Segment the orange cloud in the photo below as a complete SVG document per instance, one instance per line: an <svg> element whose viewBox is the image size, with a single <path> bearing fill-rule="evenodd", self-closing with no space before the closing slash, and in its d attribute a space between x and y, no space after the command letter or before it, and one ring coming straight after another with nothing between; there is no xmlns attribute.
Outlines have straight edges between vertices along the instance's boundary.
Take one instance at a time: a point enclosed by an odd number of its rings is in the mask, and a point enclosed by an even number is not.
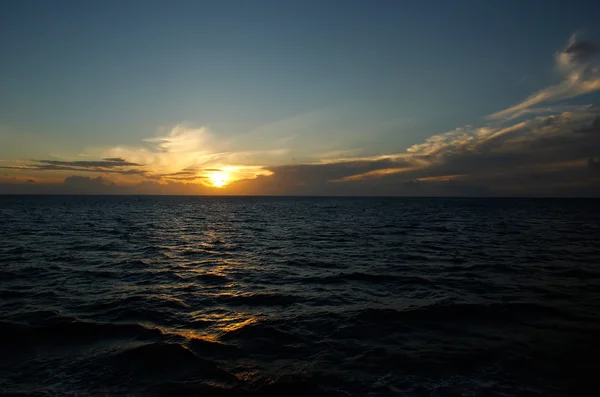
<svg viewBox="0 0 600 397"><path fill-rule="evenodd" d="M402 173L419 169L419 167L402 167L400 168L388 168L375 170L359 174L352 175L348 176L338 179L331 180L330 182L345 182L356 181L371 178L375 178L393 174Z"/></svg>

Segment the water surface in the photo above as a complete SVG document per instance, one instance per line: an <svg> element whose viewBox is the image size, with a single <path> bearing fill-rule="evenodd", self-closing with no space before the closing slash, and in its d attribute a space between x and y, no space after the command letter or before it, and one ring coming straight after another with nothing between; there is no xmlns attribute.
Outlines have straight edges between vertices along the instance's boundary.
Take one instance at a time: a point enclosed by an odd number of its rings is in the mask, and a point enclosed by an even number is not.
<svg viewBox="0 0 600 397"><path fill-rule="evenodd" d="M265 198L36 196L1 196L0 209L0 392L39 395L217 395L448 396L575 395L597 385L600 320L600 200L569 199Z"/></svg>

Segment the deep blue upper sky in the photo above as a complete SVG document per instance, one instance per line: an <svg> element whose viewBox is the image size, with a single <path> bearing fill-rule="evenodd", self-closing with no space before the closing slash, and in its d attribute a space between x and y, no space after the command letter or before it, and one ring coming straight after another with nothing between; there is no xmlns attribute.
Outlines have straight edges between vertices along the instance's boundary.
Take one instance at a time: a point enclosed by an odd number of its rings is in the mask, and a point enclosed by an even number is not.
<svg viewBox="0 0 600 397"><path fill-rule="evenodd" d="M129 144L153 134L160 127L170 127L181 122L210 127L217 135L232 136L264 125L317 111L325 113L340 106L364 121L372 117L375 124L389 119L373 143L373 153L385 149L401 150L430 135L480 120L483 116L516 103L556 80L552 56L574 32L582 31L591 37L600 37L600 3L592 1L443 1L223 1L119 1L4 1L0 6L0 123L1 127L58 143L71 150L91 145ZM333 116L319 125L336 124ZM348 131L350 137L360 132Z"/></svg>

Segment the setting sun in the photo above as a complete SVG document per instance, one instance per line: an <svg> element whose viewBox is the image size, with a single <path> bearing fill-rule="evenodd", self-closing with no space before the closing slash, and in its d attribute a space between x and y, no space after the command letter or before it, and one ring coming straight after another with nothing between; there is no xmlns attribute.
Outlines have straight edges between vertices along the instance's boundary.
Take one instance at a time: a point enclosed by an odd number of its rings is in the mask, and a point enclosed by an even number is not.
<svg viewBox="0 0 600 397"><path fill-rule="evenodd" d="M211 184L214 187L221 188L225 186L228 182L228 177L226 173L224 172L215 172L213 173L212 173L208 176Z"/></svg>

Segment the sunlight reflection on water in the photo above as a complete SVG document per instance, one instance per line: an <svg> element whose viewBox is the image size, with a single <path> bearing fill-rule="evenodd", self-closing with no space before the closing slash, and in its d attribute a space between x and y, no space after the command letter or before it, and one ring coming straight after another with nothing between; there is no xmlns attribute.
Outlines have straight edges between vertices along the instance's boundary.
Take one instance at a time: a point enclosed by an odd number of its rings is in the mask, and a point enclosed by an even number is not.
<svg viewBox="0 0 600 397"><path fill-rule="evenodd" d="M288 376L297 376L331 390L413 395L415 384L426 388L427 395L441 385L461 385L466 396L490 388L509 395L561 385L562 362L575 362L575 353L593 355L596 344L589 331L599 331L600 275L594 264L600 263L598 206L585 201L546 201L542 212L536 200L373 199L129 197L36 197L32 198L0 198L0 230L7 237L0 251L0 331L8 353L0 354L0 379L9 391L44 391L61 376L68 378L73 389L92 387L97 394L112 394L108 383L93 383L97 368L113 368L140 393L152 385L192 381L213 374L206 368L214 366L236 376L250 388ZM147 361L153 376L131 376L128 369ZM187 374L189 367L206 372ZM176 378L155 375L163 370Z"/></svg>

